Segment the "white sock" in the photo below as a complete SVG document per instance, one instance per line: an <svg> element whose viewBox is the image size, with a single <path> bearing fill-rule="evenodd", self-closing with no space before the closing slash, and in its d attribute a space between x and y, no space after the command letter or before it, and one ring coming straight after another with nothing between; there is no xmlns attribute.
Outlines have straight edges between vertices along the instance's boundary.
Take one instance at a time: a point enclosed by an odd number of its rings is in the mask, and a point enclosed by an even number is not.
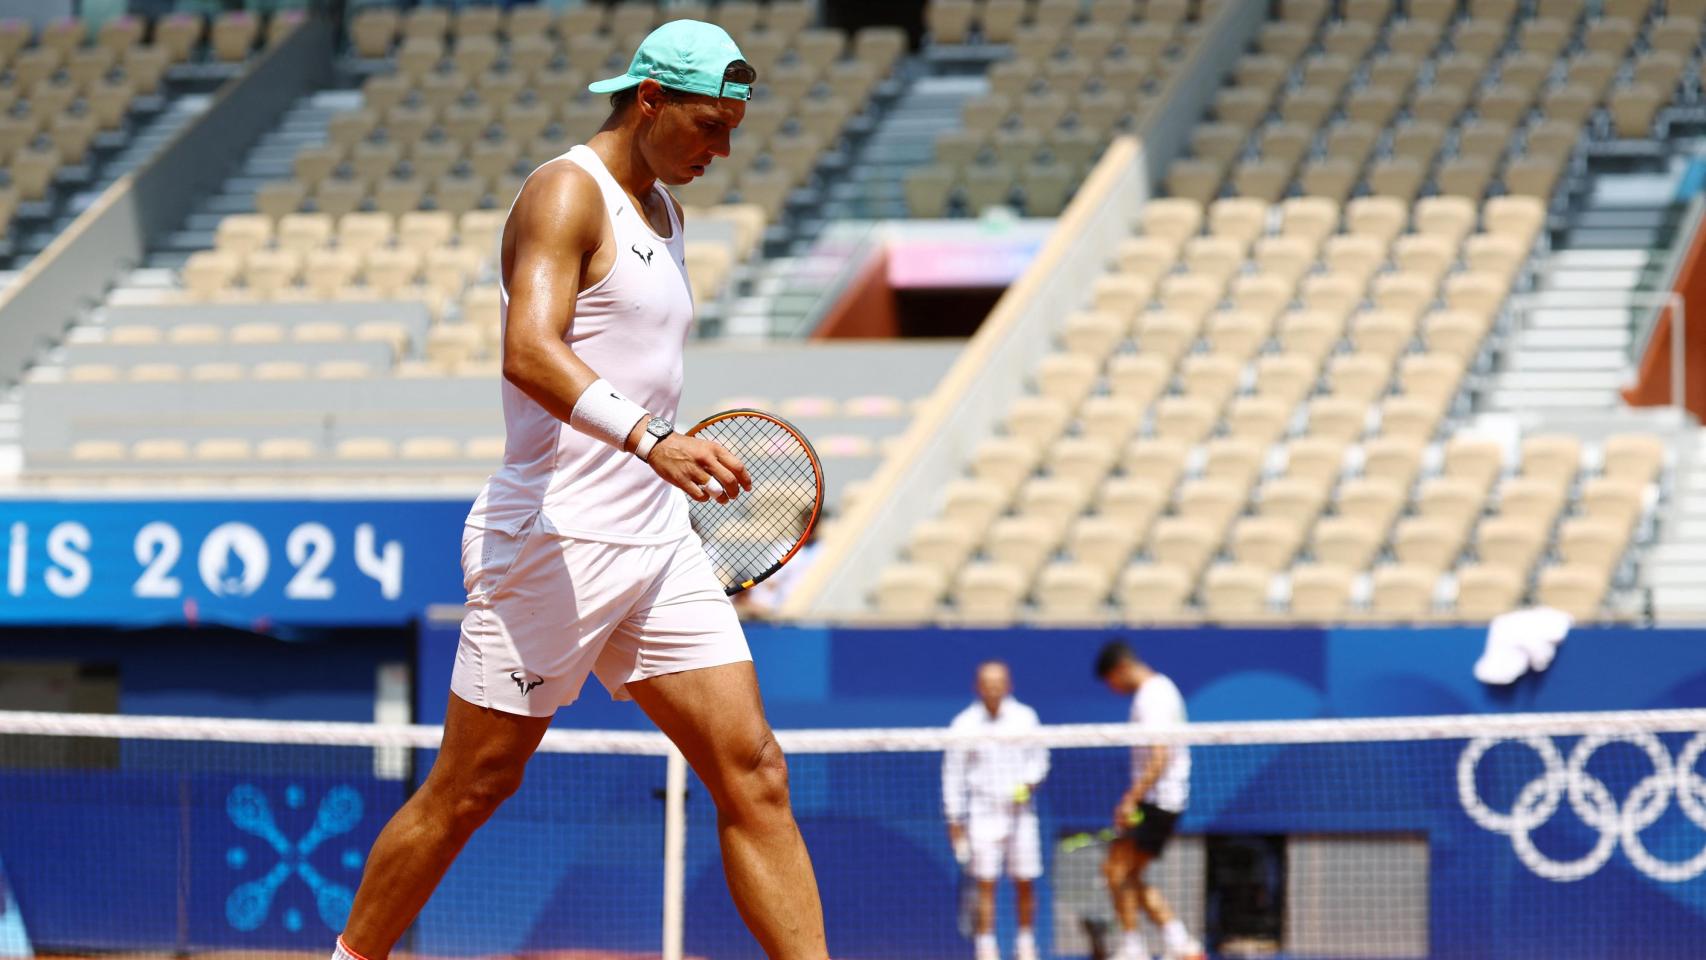
<svg viewBox="0 0 1706 960"><path fill-rule="evenodd" d="M332 956L332 960L366 960L346 946L341 935L337 939Z"/></svg>
<svg viewBox="0 0 1706 960"><path fill-rule="evenodd" d="M998 947L996 937L994 933L984 933L976 935L975 946L979 954L997 951Z"/></svg>
<svg viewBox="0 0 1706 960"><path fill-rule="evenodd" d="M1148 957L1147 951L1140 930L1133 929L1123 931L1121 952L1126 956L1135 957Z"/></svg>
<svg viewBox="0 0 1706 960"><path fill-rule="evenodd" d="M1035 943L1033 929L1026 927L1022 927L1017 930L1016 941L1017 945L1034 947Z"/></svg>
<svg viewBox="0 0 1706 960"><path fill-rule="evenodd" d="M1190 946L1192 942L1191 938L1184 924L1179 919L1175 918L1165 925L1163 929L1163 935L1168 948L1174 951L1180 951L1184 948Z"/></svg>

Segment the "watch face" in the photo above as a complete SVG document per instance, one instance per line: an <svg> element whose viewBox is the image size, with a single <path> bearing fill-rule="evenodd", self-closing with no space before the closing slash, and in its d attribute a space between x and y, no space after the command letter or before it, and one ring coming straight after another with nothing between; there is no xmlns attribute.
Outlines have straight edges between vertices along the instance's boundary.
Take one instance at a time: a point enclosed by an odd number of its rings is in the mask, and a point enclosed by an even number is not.
<svg viewBox="0 0 1706 960"><path fill-rule="evenodd" d="M668 420L661 418L654 418L648 423L647 432L651 435L659 439L669 436L673 431L673 426Z"/></svg>

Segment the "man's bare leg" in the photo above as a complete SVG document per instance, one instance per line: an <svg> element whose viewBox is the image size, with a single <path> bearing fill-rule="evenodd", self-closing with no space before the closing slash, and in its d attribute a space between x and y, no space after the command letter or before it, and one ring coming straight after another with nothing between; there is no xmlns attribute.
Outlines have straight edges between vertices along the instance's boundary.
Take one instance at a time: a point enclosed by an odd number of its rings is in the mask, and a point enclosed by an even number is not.
<svg viewBox="0 0 1706 960"><path fill-rule="evenodd" d="M1033 929L1036 909L1035 887L1034 882L1030 880L1014 880L1017 926L1022 929Z"/></svg>
<svg viewBox="0 0 1706 960"><path fill-rule="evenodd" d="M755 673L750 661L666 675L627 684L628 692L662 732L671 738L707 788L718 809L719 834L730 893L747 926L771 960L826 960L827 952L820 899L810 859L791 812L785 760L765 720Z"/></svg>
<svg viewBox="0 0 1706 960"><path fill-rule="evenodd" d="M526 717L478 707L451 694L445 718L445 731L441 749L425 782L391 819L372 846L343 936L344 944L367 960L384 960L422 908L473 832L520 786L525 765L549 725L549 718Z"/></svg>
<svg viewBox="0 0 1706 960"><path fill-rule="evenodd" d="M976 916L975 933L979 935L994 934L995 916L996 882L980 880L977 882L978 892L978 907Z"/></svg>
<svg viewBox="0 0 1706 960"><path fill-rule="evenodd" d="M1135 859L1137 852L1129 840L1115 840L1109 845L1103 869L1116 919L1122 931L1129 934L1137 932L1139 921L1139 906L1138 889L1136 884Z"/></svg>

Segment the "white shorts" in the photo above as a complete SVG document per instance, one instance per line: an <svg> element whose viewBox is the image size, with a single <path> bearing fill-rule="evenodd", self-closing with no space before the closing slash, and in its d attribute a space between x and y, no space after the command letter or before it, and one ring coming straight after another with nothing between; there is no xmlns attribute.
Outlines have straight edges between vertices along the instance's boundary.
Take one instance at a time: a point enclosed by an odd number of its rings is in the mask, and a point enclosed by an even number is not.
<svg viewBox="0 0 1706 960"><path fill-rule="evenodd" d="M1033 805L981 799L973 796L967 814L967 837L970 850L969 870L973 877L982 881L996 881L1004 872L1015 880L1034 880L1043 873L1038 819Z"/></svg>
<svg viewBox="0 0 1706 960"><path fill-rule="evenodd" d="M629 699L625 684L650 677L750 660L749 648L732 604L715 576L698 536L690 534L675 542L656 545L631 545L565 538L543 531L537 518L516 534L465 526L462 555L467 606L451 682L451 692L470 703L526 716L548 716L576 699L589 672L595 674L614 699Z"/></svg>

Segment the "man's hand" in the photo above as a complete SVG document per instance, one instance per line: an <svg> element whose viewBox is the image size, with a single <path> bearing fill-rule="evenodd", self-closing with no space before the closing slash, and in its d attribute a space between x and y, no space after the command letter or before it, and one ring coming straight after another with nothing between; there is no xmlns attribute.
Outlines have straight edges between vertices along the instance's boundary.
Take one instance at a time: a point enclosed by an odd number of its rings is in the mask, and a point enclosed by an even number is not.
<svg viewBox="0 0 1706 960"><path fill-rule="evenodd" d="M718 503L728 503L742 491L751 492L751 479L741 461L717 442L677 433L660 440L653 448L646 461L661 478L686 492L689 497L698 502L710 501L715 488L708 484L713 479L721 489L714 497Z"/></svg>
<svg viewBox="0 0 1706 960"><path fill-rule="evenodd" d="M969 860L970 856L969 845L965 824L956 822L948 824L949 839L957 862L964 866Z"/></svg>
<svg viewBox="0 0 1706 960"><path fill-rule="evenodd" d="M1141 795L1128 792L1122 796L1114 811L1114 825L1116 830L1123 832L1131 827L1138 808L1138 799Z"/></svg>

